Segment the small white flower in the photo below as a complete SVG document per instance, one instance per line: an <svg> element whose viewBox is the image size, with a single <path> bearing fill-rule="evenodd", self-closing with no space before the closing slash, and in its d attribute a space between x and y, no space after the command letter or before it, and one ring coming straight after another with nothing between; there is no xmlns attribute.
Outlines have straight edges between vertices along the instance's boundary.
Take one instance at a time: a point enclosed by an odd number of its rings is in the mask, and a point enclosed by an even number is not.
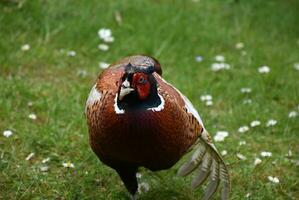
<svg viewBox="0 0 299 200"><path fill-rule="evenodd" d="M246 160L247 158L243 155L241 153L237 153L236 157L237 155L237 159L238 158L241 160Z"/></svg>
<svg viewBox="0 0 299 200"><path fill-rule="evenodd" d="M212 63L211 67L212 71L217 71L226 70L230 69L230 65L226 63Z"/></svg>
<svg viewBox="0 0 299 200"><path fill-rule="evenodd" d="M69 162L65 162L67 163L62 163L63 167L68 168L74 168L75 167L73 163Z"/></svg>
<svg viewBox="0 0 299 200"><path fill-rule="evenodd" d="M72 57L76 56L76 52L72 50L70 51L68 51L67 54L68 56Z"/></svg>
<svg viewBox="0 0 299 200"><path fill-rule="evenodd" d="M274 126L277 124L277 121L273 119L272 119L268 120L268 121L266 125L267 127Z"/></svg>
<svg viewBox="0 0 299 200"><path fill-rule="evenodd" d="M213 101L207 100L209 101L206 101L205 105L208 106L212 106L213 105Z"/></svg>
<svg viewBox="0 0 299 200"><path fill-rule="evenodd" d="M21 46L21 50L23 51L27 51L30 50L30 45L29 44L25 44Z"/></svg>
<svg viewBox="0 0 299 200"><path fill-rule="evenodd" d="M251 104L252 102L252 100L250 99L245 99L244 101L243 99L243 104Z"/></svg>
<svg viewBox="0 0 299 200"><path fill-rule="evenodd" d="M105 42L113 42L114 40L114 36L113 38L111 30L106 28L103 28L98 31L98 35L100 38L101 39Z"/></svg>
<svg viewBox="0 0 299 200"><path fill-rule="evenodd" d="M37 118L36 114L32 113L28 115L28 118L34 120L38 119Z"/></svg>
<svg viewBox="0 0 299 200"><path fill-rule="evenodd" d="M295 166L299 167L299 160L291 160L289 161L295 165Z"/></svg>
<svg viewBox="0 0 299 200"><path fill-rule="evenodd" d="M288 150L288 153L285 155L288 157L292 157L293 154L291 150Z"/></svg>
<svg viewBox="0 0 299 200"><path fill-rule="evenodd" d="M196 56L195 58L196 62L202 62L203 61L203 57L201 56Z"/></svg>
<svg viewBox="0 0 299 200"><path fill-rule="evenodd" d="M7 137L7 138L13 135L13 132L10 130L6 130L3 132L3 136Z"/></svg>
<svg viewBox="0 0 299 200"><path fill-rule="evenodd" d="M33 102L29 101L27 104L27 106L32 107L33 106Z"/></svg>
<svg viewBox="0 0 299 200"><path fill-rule="evenodd" d="M261 164L262 160L261 159L257 157L258 158L255 158L254 162L254 166L256 166L260 164Z"/></svg>
<svg viewBox="0 0 299 200"><path fill-rule="evenodd" d="M104 41L108 43L110 43L114 42L114 37L111 36L111 37L106 38Z"/></svg>
<svg viewBox="0 0 299 200"><path fill-rule="evenodd" d="M268 180L273 183L278 184L279 183L279 179L276 177L268 176Z"/></svg>
<svg viewBox="0 0 299 200"><path fill-rule="evenodd" d="M113 36L112 35L112 33L110 29L105 28L101 28L98 32L98 37L99 35L100 39L104 39L105 38Z"/></svg>
<svg viewBox="0 0 299 200"><path fill-rule="evenodd" d="M227 151L226 150L222 150L224 151L221 151L221 155L223 156L227 155Z"/></svg>
<svg viewBox="0 0 299 200"><path fill-rule="evenodd" d="M236 49L240 49L244 48L244 43L240 42L236 43L235 47Z"/></svg>
<svg viewBox="0 0 299 200"><path fill-rule="evenodd" d="M242 88L240 89L241 93L251 93L252 89L250 88Z"/></svg>
<svg viewBox="0 0 299 200"><path fill-rule="evenodd" d="M267 66L263 66L258 68L258 72L262 74L265 74L270 72L270 68Z"/></svg>
<svg viewBox="0 0 299 200"><path fill-rule="evenodd" d="M247 126L241 126L238 130L238 132L243 133L247 132L249 129L249 127Z"/></svg>
<svg viewBox="0 0 299 200"><path fill-rule="evenodd" d="M35 153L31 153L24 159L28 161L35 155Z"/></svg>
<svg viewBox="0 0 299 200"><path fill-rule="evenodd" d="M299 70L299 63L295 63L294 66L295 69L298 70Z"/></svg>
<svg viewBox="0 0 299 200"><path fill-rule="evenodd" d="M262 153L261 151L261 156L264 157L271 157L272 155L272 153L271 152L263 151Z"/></svg>
<svg viewBox="0 0 299 200"><path fill-rule="evenodd" d="M241 146L246 144L246 141L240 141L239 144Z"/></svg>
<svg viewBox="0 0 299 200"><path fill-rule="evenodd" d="M250 125L251 127L255 127L260 125L262 123L260 121L256 120L255 120L251 122Z"/></svg>
<svg viewBox="0 0 299 200"><path fill-rule="evenodd" d="M144 182L140 182L142 183L138 184L138 193L144 193L148 192L150 188L148 183Z"/></svg>
<svg viewBox="0 0 299 200"><path fill-rule="evenodd" d="M295 111L291 111L290 113L289 111L288 117L290 118L294 118L299 114Z"/></svg>
<svg viewBox="0 0 299 200"><path fill-rule="evenodd" d="M99 44L98 47L100 50L105 51L109 50L109 46L106 44Z"/></svg>
<svg viewBox="0 0 299 200"><path fill-rule="evenodd" d="M207 94L208 95L201 95L200 97L201 101L204 101L202 102L207 101L211 101L212 100L212 96Z"/></svg>
<svg viewBox="0 0 299 200"><path fill-rule="evenodd" d="M136 174L136 178L139 179L142 177L142 174L138 172Z"/></svg>
<svg viewBox="0 0 299 200"><path fill-rule="evenodd" d="M219 62L224 62L225 61L225 57L222 55L216 55L215 58L216 61Z"/></svg>
<svg viewBox="0 0 299 200"><path fill-rule="evenodd" d="M105 68L109 67L110 64L103 62L99 62L99 67L103 69L107 69Z"/></svg>
<svg viewBox="0 0 299 200"><path fill-rule="evenodd" d="M244 196L247 198L249 198L251 195L251 193L248 193Z"/></svg>
<svg viewBox="0 0 299 200"><path fill-rule="evenodd" d="M43 164L49 162L50 160L50 158L48 157L42 160L42 162Z"/></svg>
<svg viewBox="0 0 299 200"><path fill-rule="evenodd" d="M224 141L224 139L230 134L226 131L217 131L215 137L214 135L214 140L217 142Z"/></svg>
<svg viewBox="0 0 299 200"><path fill-rule="evenodd" d="M41 172L47 172L49 169L49 167L47 166L41 166L40 169Z"/></svg>

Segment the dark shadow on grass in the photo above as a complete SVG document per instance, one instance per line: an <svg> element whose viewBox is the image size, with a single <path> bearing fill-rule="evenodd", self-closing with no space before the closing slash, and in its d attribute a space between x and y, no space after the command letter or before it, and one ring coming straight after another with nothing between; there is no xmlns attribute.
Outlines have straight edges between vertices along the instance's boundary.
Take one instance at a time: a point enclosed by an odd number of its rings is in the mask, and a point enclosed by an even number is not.
<svg viewBox="0 0 299 200"><path fill-rule="evenodd" d="M162 199L170 199L185 200L189 200L193 199L190 195L190 194L180 191L178 191L174 188L172 189L160 188L155 188L145 193L140 194L138 199L141 200L145 200Z"/></svg>

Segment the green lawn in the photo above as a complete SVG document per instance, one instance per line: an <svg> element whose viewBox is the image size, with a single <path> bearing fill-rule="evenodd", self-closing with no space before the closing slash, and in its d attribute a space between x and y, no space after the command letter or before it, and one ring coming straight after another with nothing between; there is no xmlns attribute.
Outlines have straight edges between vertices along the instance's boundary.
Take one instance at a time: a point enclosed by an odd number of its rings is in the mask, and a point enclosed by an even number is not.
<svg viewBox="0 0 299 200"><path fill-rule="evenodd" d="M291 111L299 112L299 71L293 66L299 62L299 0L267 0L201 0L196 2L191 0L126 0L122 1L104 0L97 1L61 0L0 0L0 199L129 199L126 191L115 172L101 163L89 147L87 129L84 113L85 101L90 89L101 70L99 62L111 63L124 56L143 53L156 57L162 64L165 78L190 98L202 117L206 127L213 136L219 131L228 131L229 135L223 142L215 142L220 152L226 150L227 154L224 158L229 166L232 182L231 199L299 199L299 116L287 117ZM140 194L140 200L163 199L201 199L203 192L202 187L195 191L189 189L191 177L181 178L175 175L180 163L169 170L155 173L142 169L141 181L149 184L149 191ZM100 28L110 28L115 39L108 51L99 51L98 46L101 42L97 33ZM226 63L230 64L230 69L216 72L210 69L216 55L223 55ZM213 106L206 106L199 97L206 94L213 95ZM258 68L265 65L270 67L270 72L264 74L258 73ZM272 153L272 157L263 157L259 154L264 150ZM252 128L249 124L258 119L262 125ZM249 126L249 130L244 133L237 132L241 126ZM280 182L276 184L269 181L268 176L277 177ZM274 118L278 124L268 127L266 122ZM2 133L6 130L12 130L13 136L5 137ZM74 163L74 168L62 167L65 162ZM240 88L251 88L251 93L241 93ZM30 49L26 51L20 50L24 44L30 44ZM234 46L241 41L245 46L239 50ZM254 161L257 156L263 161L254 167ZM203 62L196 62L195 56L202 56ZM238 152L248 159L242 160L237 157ZM69 51L76 51L76 56L68 56ZM37 116L35 120L28 117L32 112ZM35 153L31 159L25 160L30 153ZM49 157L50 161L42 164L42 160ZM246 145L239 145L239 141L246 141ZM293 155L285 157L290 150Z"/></svg>

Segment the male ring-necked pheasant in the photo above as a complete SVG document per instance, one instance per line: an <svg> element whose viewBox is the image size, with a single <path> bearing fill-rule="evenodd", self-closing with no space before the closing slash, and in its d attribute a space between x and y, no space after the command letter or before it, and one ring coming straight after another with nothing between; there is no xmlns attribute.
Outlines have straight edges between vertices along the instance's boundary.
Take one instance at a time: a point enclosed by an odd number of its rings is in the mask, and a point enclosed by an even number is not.
<svg viewBox="0 0 299 200"><path fill-rule="evenodd" d="M162 77L162 68L156 59L146 56L138 55L124 58L113 64L101 73L91 91L86 103L86 113L89 131L89 139L91 147L102 162L116 170L134 200L138 186L136 175L138 167L144 167L153 171L167 169L171 167L182 158L184 154L190 150L195 149L193 156L178 170L178 175L184 176L196 170L196 175L192 182L192 188L199 186L209 177L210 181L206 189L204 199L210 199L217 189L220 182L222 186L221 199L228 199L230 187L229 177L226 165L219 154L203 124L199 115L189 100L173 86L165 81Z"/></svg>

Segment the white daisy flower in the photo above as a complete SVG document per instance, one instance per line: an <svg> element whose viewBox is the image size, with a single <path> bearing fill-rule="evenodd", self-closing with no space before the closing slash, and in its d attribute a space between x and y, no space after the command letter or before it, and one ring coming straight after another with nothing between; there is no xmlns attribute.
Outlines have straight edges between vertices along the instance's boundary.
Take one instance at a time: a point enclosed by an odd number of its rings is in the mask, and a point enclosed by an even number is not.
<svg viewBox="0 0 299 200"><path fill-rule="evenodd" d="M257 120L255 120L251 122L250 125L251 127L255 127L261 125L261 122Z"/></svg>
<svg viewBox="0 0 299 200"><path fill-rule="evenodd" d="M73 57L76 56L76 52L72 50L67 52L67 56Z"/></svg>
<svg viewBox="0 0 299 200"><path fill-rule="evenodd" d="M142 174L138 172L136 174L136 178L139 179L142 177Z"/></svg>
<svg viewBox="0 0 299 200"><path fill-rule="evenodd" d="M50 158L48 157L42 160L42 162L43 164L49 162L50 160Z"/></svg>
<svg viewBox="0 0 299 200"><path fill-rule="evenodd" d="M252 89L250 88L242 88L240 89L241 93L251 93Z"/></svg>
<svg viewBox="0 0 299 200"><path fill-rule="evenodd" d="M68 168L74 168L75 167L74 164L69 161L65 163L62 163L63 167Z"/></svg>
<svg viewBox="0 0 299 200"><path fill-rule="evenodd" d="M99 66L101 69L105 69L109 67L110 64L109 64L105 62L99 62Z"/></svg>
<svg viewBox="0 0 299 200"><path fill-rule="evenodd" d="M13 135L13 132L10 130L6 130L3 132L3 136L7 137L7 138Z"/></svg>
<svg viewBox="0 0 299 200"><path fill-rule="evenodd" d="M230 65L226 63L212 63L211 67L212 71L217 71L226 70L230 69Z"/></svg>
<svg viewBox="0 0 299 200"><path fill-rule="evenodd" d="M23 51L27 51L30 50L30 45L29 44L25 44L21 46L21 50Z"/></svg>
<svg viewBox="0 0 299 200"><path fill-rule="evenodd" d="M256 166L262 163L262 160L261 159L257 157L258 158L255 158L254 162L254 166Z"/></svg>
<svg viewBox="0 0 299 200"><path fill-rule="evenodd" d="M100 50L105 51L109 50L109 46L106 44L99 44L98 47Z"/></svg>
<svg viewBox="0 0 299 200"><path fill-rule="evenodd" d="M212 96L207 94L208 95L201 95L200 97L201 101L204 101L202 102L207 101L211 101L212 100Z"/></svg>
<svg viewBox="0 0 299 200"><path fill-rule="evenodd" d="M288 117L290 118L294 118L299 114L295 111L291 111L290 113L289 111Z"/></svg>
<svg viewBox="0 0 299 200"><path fill-rule="evenodd" d="M288 153L284 156L288 157L292 157L293 154L291 150L288 150Z"/></svg>
<svg viewBox="0 0 299 200"><path fill-rule="evenodd" d="M277 121L273 119L272 119L268 120L268 121L266 125L267 127L274 126L277 124Z"/></svg>
<svg viewBox="0 0 299 200"><path fill-rule="evenodd" d="M212 106L213 105L213 101L207 100L209 101L206 101L205 105L208 106Z"/></svg>
<svg viewBox="0 0 299 200"><path fill-rule="evenodd" d="M196 62L202 62L203 61L203 57L201 56L196 56L195 58Z"/></svg>
<svg viewBox="0 0 299 200"><path fill-rule="evenodd" d="M246 145L246 141L240 141L239 144L240 146L245 145Z"/></svg>
<svg viewBox="0 0 299 200"><path fill-rule="evenodd" d="M238 130L238 132L243 133L247 132L248 130L249 132L249 127L247 126L241 126Z"/></svg>
<svg viewBox="0 0 299 200"><path fill-rule="evenodd" d="M224 62L225 61L225 57L222 55L216 55L215 58L216 61L219 62Z"/></svg>
<svg viewBox="0 0 299 200"><path fill-rule="evenodd" d="M34 120L38 119L37 118L36 114L32 113L28 115L28 118Z"/></svg>
<svg viewBox="0 0 299 200"><path fill-rule="evenodd" d="M239 153L236 154L237 158L239 158L241 160L246 160L247 159L243 154Z"/></svg>
<svg viewBox="0 0 299 200"><path fill-rule="evenodd" d="M32 107L33 106L33 102L29 101L27 104L28 107Z"/></svg>
<svg viewBox="0 0 299 200"><path fill-rule="evenodd" d="M106 28L103 28L98 31L98 35L100 38L101 39L105 42L109 43L114 41L114 37L112 36L112 32L111 30Z"/></svg>
<svg viewBox="0 0 299 200"><path fill-rule="evenodd" d="M237 49L241 49L244 48L244 43L240 42L239 42L235 44L235 48Z"/></svg>
<svg viewBox="0 0 299 200"><path fill-rule="evenodd" d="M271 157L272 155L272 153L271 152L263 151L260 153L262 157Z"/></svg>
<svg viewBox="0 0 299 200"><path fill-rule="evenodd" d="M105 41L104 39L105 42L110 43L114 42L114 37L109 37L108 39L107 37Z"/></svg>
<svg viewBox="0 0 299 200"><path fill-rule="evenodd" d="M35 155L35 153L31 153L24 159L28 161Z"/></svg>
<svg viewBox="0 0 299 200"><path fill-rule="evenodd" d="M295 165L295 166L299 167L299 160L291 160L289 161Z"/></svg>
<svg viewBox="0 0 299 200"><path fill-rule="evenodd" d="M270 72L270 68L267 66L263 66L258 68L258 72L262 74L265 74Z"/></svg>
<svg viewBox="0 0 299 200"><path fill-rule="evenodd" d="M41 166L40 169L41 172L47 172L49 169L49 167L47 166Z"/></svg>
<svg viewBox="0 0 299 200"><path fill-rule="evenodd" d="M251 104L252 102L252 100L250 99L245 99L244 101L243 99L243 104Z"/></svg>
<svg viewBox="0 0 299 200"><path fill-rule="evenodd" d="M294 66L295 69L298 70L299 70L299 63L295 63Z"/></svg>
<svg viewBox="0 0 299 200"><path fill-rule="evenodd" d="M224 141L224 139L230 134L226 131L217 131L215 137L214 135L214 140L217 142Z"/></svg>
<svg viewBox="0 0 299 200"><path fill-rule="evenodd" d="M148 183L144 182L140 182L142 183L138 184L138 193L144 193L148 192L150 188Z"/></svg>
<svg viewBox="0 0 299 200"><path fill-rule="evenodd" d="M276 177L268 176L268 180L273 183L278 184L280 182L278 178Z"/></svg>
<svg viewBox="0 0 299 200"><path fill-rule="evenodd" d="M221 155L223 156L227 155L227 151L226 150L222 150L224 151L221 151Z"/></svg>

